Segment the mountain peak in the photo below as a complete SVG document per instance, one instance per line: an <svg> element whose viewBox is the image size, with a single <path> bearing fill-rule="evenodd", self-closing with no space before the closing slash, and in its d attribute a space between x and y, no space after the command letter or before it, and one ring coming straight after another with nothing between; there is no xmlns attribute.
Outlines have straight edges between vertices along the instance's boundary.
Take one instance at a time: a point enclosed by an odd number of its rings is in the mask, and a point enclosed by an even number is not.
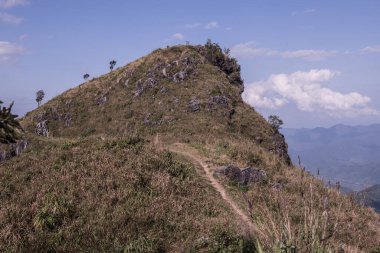
<svg viewBox="0 0 380 253"><path fill-rule="evenodd" d="M204 46L175 46L164 49L157 49L150 54L100 77L87 82L69 90L28 114L23 120L23 124L29 131L44 135L68 137L96 135L121 136L136 132L140 135L151 135L158 132L166 133L177 138L199 140L204 139L205 135L216 138L227 135L233 138L247 138L268 150L278 154L288 161L287 148L282 136L270 126L262 116L255 112L253 108L243 102L241 94L244 89L243 82L240 76L240 67L235 59L229 56L228 51L223 51L217 44L209 42Z"/></svg>

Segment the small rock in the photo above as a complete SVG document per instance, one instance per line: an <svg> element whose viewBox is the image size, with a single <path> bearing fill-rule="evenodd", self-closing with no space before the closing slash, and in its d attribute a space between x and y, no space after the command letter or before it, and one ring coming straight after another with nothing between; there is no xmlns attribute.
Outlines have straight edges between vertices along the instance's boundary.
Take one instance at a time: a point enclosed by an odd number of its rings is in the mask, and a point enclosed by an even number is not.
<svg viewBox="0 0 380 253"><path fill-rule="evenodd" d="M104 94L102 95L97 98L97 104L100 105L105 104L107 101L107 96Z"/></svg>
<svg viewBox="0 0 380 253"><path fill-rule="evenodd" d="M196 99L192 99L188 104L188 111L191 112L196 112L200 110L200 102Z"/></svg>
<svg viewBox="0 0 380 253"><path fill-rule="evenodd" d="M182 71L182 70L178 72L173 75L173 81L177 83L182 81L185 80L186 76L187 76L185 71Z"/></svg>
<svg viewBox="0 0 380 253"><path fill-rule="evenodd" d="M178 104L180 100L176 97L174 97L173 102L176 104Z"/></svg>
<svg viewBox="0 0 380 253"><path fill-rule="evenodd" d="M235 166L229 165L227 166L223 166L216 170L216 174L224 175L225 176L230 180L238 182L240 180L241 172L240 168L239 168Z"/></svg>
<svg viewBox="0 0 380 253"><path fill-rule="evenodd" d="M96 99L97 104L100 105L105 104L107 101L107 97L109 93L110 89L111 88L109 88Z"/></svg>
<svg viewBox="0 0 380 253"><path fill-rule="evenodd" d="M37 122L36 128L35 130L37 135L39 135L47 137L49 136L49 132L48 127L47 120L43 120L38 123Z"/></svg>
<svg viewBox="0 0 380 253"><path fill-rule="evenodd" d="M283 189L283 185L281 183L275 182L276 183L272 183L271 186L272 188L278 190L282 190Z"/></svg>
<svg viewBox="0 0 380 253"><path fill-rule="evenodd" d="M134 93L134 95L135 97L140 96L143 92L147 90L155 87L158 83L155 79L151 78L147 78L142 84L142 80L140 79L137 83L137 87Z"/></svg>
<svg viewBox="0 0 380 253"><path fill-rule="evenodd" d="M208 107L212 108L214 105L218 105L225 108L228 107L228 102L227 98L221 95L215 95L217 96L212 96L209 101L208 103Z"/></svg>
<svg viewBox="0 0 380 253"><path fill-rule="evenodd" d="M167 87L163 86L162 86L160 90L161 93L167 93L169 90Z"/></svg>
<svg viewBox="0 0 380 253"><path fill-rule="evenodd" d="M249 167L244 169L241 172L241 178L239 183L242 185L249 185L255 183L261 182L266 180L267 178L267 174L262 170L256 169L258 168Z"/></svg>
<svg viewBox="0 0 380 253"><path fill-rule="evenodd" d="M150 122L150 118L152 114L150 113L149 113L145 116L144 120L144 124L149 124Z"/></svg>

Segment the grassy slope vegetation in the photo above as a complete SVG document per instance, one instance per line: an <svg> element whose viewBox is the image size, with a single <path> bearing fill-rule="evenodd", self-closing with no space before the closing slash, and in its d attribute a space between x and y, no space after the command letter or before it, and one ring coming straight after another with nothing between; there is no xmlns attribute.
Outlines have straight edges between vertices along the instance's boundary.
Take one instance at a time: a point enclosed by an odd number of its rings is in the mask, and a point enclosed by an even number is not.
<svg viewBox="0 0 380 253"><path fill-rule="evenodd" d="M231 64L232 60L210 45L205 47L179 46L158 50L126 66L67 91L27 115L22 122L31 144L22 155L0 165L0 251L13 252L255 252L254 239L245 236L233 213L204 178L201 171L184 158L165 151L157 151L151 141L158 132L164 144L182 142L195 148L216 165L234 164L241 167L254 166L264 170L268 176L267 181L248 187L242 187L221 179L233 198L249 215L262 232L257 238L269 253L283 245L288 246L295 245L299 252L370 252L380 245L380 219L372 210L356 205L350 197L341 196L336 189L326 189L320 180L289 165L286 145L281 135L241 99L242 86L237 65ZM49 130L49 138L35 135L35 124L46 120Z"/></svg>
<svg viewBox="0 0 380 253"><path fill-rule="evenodd" d="M341 194L338 189L325 187L321 179L315 177L304 171L294 167L290 167L282 162L277 156L270 154L248 141L219 140L205 145L193 145L219 165L234 164L244 167L253 165L264 170L268 176L267 180L249 187L241 187L232 182L222 179L226 187L242 207L248 209L254 223L261 229L262 233L259 237L262 245L270 252L280 252L280 246L287 247L289 252L291 246L295 245L299 252L378 252L380 243L379 216L371 209L358 205L353 196L346 196Z"/></svg>
<svg viewBox="0 0 380 253"><path fill-rule="evenodd" d="M244 241L239 236L229 210L219 201L216 193L197 173L191 164L180 161L167 152L158 153L140 138L133 137L124 139L100 141L92 138L71 140L63 139L49 139L33 138L32 147L21 156L2 165L0 173L1 179L0 252L182 252L202 245L202 237L214 238L214 243L218 244L219 237L232 237L231 247L237 247Z"/></svg>

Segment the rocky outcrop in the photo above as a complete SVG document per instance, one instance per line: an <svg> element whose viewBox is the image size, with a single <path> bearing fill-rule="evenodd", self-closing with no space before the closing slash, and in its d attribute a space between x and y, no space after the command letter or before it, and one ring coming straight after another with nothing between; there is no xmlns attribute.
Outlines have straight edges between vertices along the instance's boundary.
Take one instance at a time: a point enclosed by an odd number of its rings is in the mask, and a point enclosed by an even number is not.
<svg viewBox="0 0 380 253"><path fill-rule="evenodd" d="M69 127L71 126L73 121L72 117L72 113L70 112L72 105L70 100L66 100L59 108L57 107L49 107L44 110L41 112L33 116L33 121L35 125L34 128L35 133L42 136L48 137L49 135L49 121L56 121L61 122L64 126L65 127Z"/></svg>
<svg viewBox="0 0 380 253"><path fill-rule="evenodd" d="M252 167L248 167L243 169L239 169L241 168L234 166L230 165L228 166L224 166L217 169L215 173L218 175L222 175L229 179L231 181L241 186L246 186L261 182L263 182L267 180L267 174L262 170Z"/></svg>
<svg viewBox="0 0 380 253"><path fill-rule="evenodd" d="M227 108L228 106L228 101L226 97L222 95L214 95L216 96L211 96L208 102L208 108L211 109L217 107Z"/></svg>
<svg viewBox="0 0 380 253"><path fill-rule="evenodd" d="M138 81L136 85L136 89L134 92L134 96L137 97L143 94L146 90L151 89L157 86L158 82L156 79L150 77L145 80L146 81L140 80Z"/></svg>
<svg viewBox="0 0 380 253"><path fill-rule="evenodd" d="M41 121L36 124L36 128L35 130L36 134L41 136L48 137L49 135L49 131L47 122L48 122L47 120L43 120Z"/></svg>
<svg viewBox="0 0 380 253"><path fill-rule="evenodd" d="M282 158L283 158L285 162L289 165L291 164L291 160L289 155L288 152L288 147L286 142L285 141L284 135L283 135L277 131L273 136L272 141L272 147L274 148L270 149L270 151L278 155Z"/></svg>
<svg viewBox="0 0 380 253"><path fill-rule="evenodd" d="M12 144L10 144L7 146L3 145L3 150L0 149L0 163L5 161L13 157L18 156L22 153L23 150L27 148L28 144L28 142L25 138L24 140L22 140Z"/></svg>

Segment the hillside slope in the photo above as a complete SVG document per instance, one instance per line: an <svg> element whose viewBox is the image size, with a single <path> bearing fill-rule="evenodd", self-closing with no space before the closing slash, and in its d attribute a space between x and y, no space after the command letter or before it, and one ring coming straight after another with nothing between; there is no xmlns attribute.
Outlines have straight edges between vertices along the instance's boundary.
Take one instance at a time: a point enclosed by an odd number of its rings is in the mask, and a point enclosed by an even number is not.
<svg viewBox="0 0 380 253"><path fill-rule="evenodd" d="M218 138L222 135L229 138L243 139L249 139L268 150L281 155L288 161L287 148L282 136L274 131L264 118L243 102L240 95L243 90L243 85L240 76L240 66L233 62L223 61L216 57L208 56L214 52L206 47L178 46L163 50L159 49L151 54L115 71L72 89L55 98L26 116L22 124L31 132L35 132L35 126L39 123L47 122L50 136L59 137L73 137L94 135L115 136L121 137L134 132L148 137L156 132L170 133L171 138L186 140L190 138L193 140Z"/></svg>
<svg viewBox="0 0 380 253"><path fill-rule="evenodd" d="M157 50L148 55L112 72L71 89L26 115L21 123L27 132L28 146L21 155L0 164L0 252L256 252L256 240L269 252L295 246L299 252L370 252L380 246L380 219L372 210L356 205L353 199L341 195L337 189L326 188L322 181L291 165L283 136L240 98L243 87L239 65L216 45L209 42L204 46L178 46Z"/></svg>

